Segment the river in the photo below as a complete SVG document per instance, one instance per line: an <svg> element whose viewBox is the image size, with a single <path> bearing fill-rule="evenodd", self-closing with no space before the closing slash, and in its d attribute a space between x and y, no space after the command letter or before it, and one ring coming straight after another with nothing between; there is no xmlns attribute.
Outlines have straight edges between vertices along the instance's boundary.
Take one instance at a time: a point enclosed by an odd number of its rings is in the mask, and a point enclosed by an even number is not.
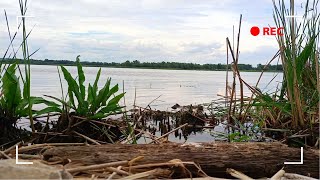
<svg viewBox="0 0 320 180"><path fill-rule="evenodd" d="M166 110L176 103L183 105L207 103L218 98L218 95L225 95L226 71L202 71L180 70L137 69L122 68L102 68L99 84L99 88L103 86L109 76L112 78L112 84L118 83L121 93L124 86L126 105L132 108L136 91L136 104L143 107L159 96L161 96L153 102L151 107L157 109ZM61 91L58 73L57 66L31 65L31 94L35 96L49 95L61 98ZM273 92L282 79L282 73L270 72L264 74L258 86L263 92ZM255 85L261 72L241 72L242 77L249 85ZM99 68L95 67L83 67L86 78L86 84L94 82L96 74ZM68 66L67 68L75 78L77 75L77 71L75 66ZM64 91L67 92L67 85L61 73ZM231 86L232 76L232 72L229 72L229 83ZM245 87L245 94L250 96L250 91ZM273 82L269 83L273 78Z"/></svg>
<svg viewBox="0 0 320 180"><path fill-rule="evenodd" d="M173 70L143 69L117 68L102 68L99 84L100 89L104 84L109 76L112 78L112 85L119 83L119 91L123 92L123 83L124 85L125 97L127 109L132 109L136 92L136 105L143 107L148 105L152 100L151 108L159 110L171 110L171 106L177 103L181 105L197 104L208 103L217 99L225 94L226 71L205 71ZM31 65L31 94L35 96L49 95L61 98L61 93L60 83L57 66ZM209 142L222 139L214 135L217 132L226 133L224 126L219 125L212 129L207 129L203 131L189 134L187 139L182 138L180 139L171 134L168 140L176 142ZM272 72L268 72L263 75L258 87L264 92L273 92L282 80L282 73ZM241 72L242 78L250 85L255 86L261 72ZM94 82L96 74L100 68L94 67L83 67L86 78L86 84ZM75 78L77 75L77 69L73 66L68 66L67 68ZM61 73L62 82L65 93L67 90L67 84ZM229 76L228 81L231 86L233 72L229 72ZM245 95L251 95L248 89L244 88ZM144 139L140 139L138 143L143 143ZM239 90L239 82L237 82L237 90ZM155 134L160 137L160 131ZM121 104L125 104L122 100Z"/></svg>

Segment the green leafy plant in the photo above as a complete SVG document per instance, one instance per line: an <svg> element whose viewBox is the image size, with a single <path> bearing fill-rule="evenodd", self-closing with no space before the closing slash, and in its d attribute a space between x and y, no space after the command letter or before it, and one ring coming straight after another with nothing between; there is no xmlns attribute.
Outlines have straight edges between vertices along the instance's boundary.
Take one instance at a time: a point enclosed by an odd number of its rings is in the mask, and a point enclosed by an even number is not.
<svg viewBox="0 0 320 180"><path fill-rule="evenodd" d="M228 134L228 138L230 142L246 142L250 140L251 139L250 136L241 134L240 132L236 132Z"/></svg>
<svg viewBox="0 0 320 180"><path fill-rule="evenodd" d="M78 116L85 117L91 119L100 119L108 116L114 113L120 113L122 108L118 103L124 95L126 93L121 93L118 95L115 94L119 91L118 83L111 88L111 78L108 78L102 89L98 90L98 83L101 73L101 67L98 71L93 85L89 84L86 92L86 88L84 84L85 80L84 72L78 55L76 59L77 70L78 74L78 78L73 78L69 71L63 66L60 66L65 79L68 85L68 92L69 102L67 103L62 100L59 101L65 105L70 106L71 109L75 110L75 114Z"/></svg>
<svg viewBox="0 0 320 180"><path fill-rule="evenodd" d="M14 124L18 118L29 116L29 104L33 105L36 104L43 104L48 106L38 111L32 111L32 115L38 115L45 114L51 112L60 112L59 105L53 102L46 100L41 97L33 97L27 98L21 94L20 83L20 78L17 77L16 72L16 64L11 64L6 70L2 78L1 77L2 85L1 87L2 91L2 95L0 99L0 104L2 116L8 118Z"/></svg>

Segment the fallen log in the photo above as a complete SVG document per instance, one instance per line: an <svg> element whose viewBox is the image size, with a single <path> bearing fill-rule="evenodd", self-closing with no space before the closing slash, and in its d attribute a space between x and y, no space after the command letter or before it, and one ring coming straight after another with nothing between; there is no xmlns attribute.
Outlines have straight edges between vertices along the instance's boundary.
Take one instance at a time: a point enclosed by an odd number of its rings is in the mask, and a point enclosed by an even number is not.
<svg viewBox="0 0 320 180"><path fill-rule="evenodd" d="M129 161L138 156L145 157L133 164L132 169L138 162L138 165L154 163L162 163L167 162L173 159L179 159L183 161L191 161L199 164L201 168L207 175L222 178L230 178L226 172L227 168L235 169L253 178L271 177L282 168L288 173L295 173L316 178L319 178L319 153L304 149L303 164L293 165L284 165L284 162L300 162L300 148L292 148L279 143L194 143L188 144L164 143L159 145L151 144L127 145L123 144L82 146L75 146L55 147L46 150L43 154L44 160L49 161L54 161L57 159L70 159L73 164L85 166L121 161Z"/></svg>

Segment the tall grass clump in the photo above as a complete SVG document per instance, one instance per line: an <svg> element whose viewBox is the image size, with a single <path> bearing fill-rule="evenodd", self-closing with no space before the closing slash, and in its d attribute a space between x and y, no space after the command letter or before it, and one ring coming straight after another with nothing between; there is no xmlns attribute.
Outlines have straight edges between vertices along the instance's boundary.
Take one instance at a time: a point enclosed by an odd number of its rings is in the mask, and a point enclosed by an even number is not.
<svg viewBox="0 0 320 180"><path fill-rule="evenodd" d="M275 92L269 93L263 92L256 87L254 87L243 81L237 69L238 58L227 37L227 54L229 50L233 60L232 67L234 74L234 80L236 74L239 78L239 81L246 85L253 94L251 98L242 106L236 105L235 90L235 80L233 82L232 93L226 98L230 97L227 123L235 125L239 122L242 124L248 121L255 125L256 124L266 135L279 140L285 140L289 143L299 144L316 145L319 140L319 110L320 104L319 67L319 39L320 23L319 0L306 0L301 19L295 12L294 0L287 3L283 0L273 0L273 16L275 24L279 28L283 28L283 35L277 35L276 40L280 49L265 67L278 58L280 59L283 69L283 81L277 88ZM264 72L262 72L256 85L257 86ZM241 25L241 17L240 19L240 27ZM244 129L237 125L242 130Z"/></svg>
<svg viewBox="0 0 320 180"><path fill-rule="evenodd" d="M271 94L259 93L256 97L252 105L256 107L256 111L264 119L266 128L271 130L281 134L280 138L288 138L303 137L302 143L314 145L319 137L318 127L319 119L319 55L319 33L320 27L319 0L307 0L304 9L303 18L295 17L294 0L290 0L290 4L286 4L284 0L277 1L273 0L274 10L274 19L275 23L278 28L283 27L283 36L278 35L276 38L279 46L279 54L283 69L283 81L277 91Z"/></svg>
<svg viewBox="0 0 320 180"><path fill-rule="evenodd" d="M291 118L292 120L291 124L293 128L309 126L313 119L318 112L319 94L318 84L319 78L319 74L317 73L319 66L319 46L320 16L318 6L319 0L307 0L302 21L303 22L298 23L296 17L287 17L294 14L294 1L290 0L290 9L287 9L284 0L280 0L277 5L274 0L274 20L277 26L284 28L284 36L277 36L280 52L280 56L283 67L283 71L284 73L282 87L279 96L280 101L286 100L290 105Z"/></svg>
<svg viewBox="0 0 320 180"><path fill-rule="evenodd" d="M45 100L44 98L31 96L31 74L30 57L39 50L29 54L28 41L28 37L32 31L32 29L27 33L25 17L22 17L18 28L22 33L22 39L19 47L15 49L13 43L17 36L18 32L17 30L12 36L6 12L5 10L5 16L10 42L0 63L0 85L1 89L0 98L0 129L1 127L0 136L0 145L13 143L29 136L26 130L19 129L17 126L17 121L22 118L29 118L30 122L29 125L33 133L35 132L34 121L34 117L41 114L46 114L50 112L59 112L59 105L51 101ZM19 0L19 4L21 16L25 16L27 11L27 1ZM21 51L24 70L22 74L17 56ZM32 110L34 104L42 104L43 109L39 110ZM11 59L10 63L4 64L2 60ZM22 133L27 136L22 137ZM22 90L20 85L22 82ZM11 48L12 52L10 53Z"/></svg>

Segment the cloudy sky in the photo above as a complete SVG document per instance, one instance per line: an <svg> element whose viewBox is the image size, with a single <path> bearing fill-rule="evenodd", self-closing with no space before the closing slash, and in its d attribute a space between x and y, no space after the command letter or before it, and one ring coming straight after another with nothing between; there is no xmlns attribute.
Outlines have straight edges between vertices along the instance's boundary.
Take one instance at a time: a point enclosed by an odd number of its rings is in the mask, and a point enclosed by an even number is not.
<svg viewBox="0 0 320 180"><path fill-rule="evenodd" d="M232 38L233 24L237 33L240 13L243 17L240 45L240 63L247 63L251 64L264 63L270 59L277 50L277 44L274 36L252 36L249 29L253 26L264 27L274 25L272 17L272 0L250 0L120 0L29 0L27 15L32 17L27 19L28 29L35 25L29 39L30 51L41 49L31 58L38 59L63 59L74 60L78 53L85 61L107 61L122 62L126 60L155 61L172 61L202 63L226 63L226 37ZM0 55L3 56L9 40L4 13L4 8L7 12L11 31L15 31L17 27L17 20L16 16L20 15L18 0L0 1L1 12L0 17ZM296 1L298 10L304 0ZM18 42L15 42L14 47L18 47Z"/></svg>

